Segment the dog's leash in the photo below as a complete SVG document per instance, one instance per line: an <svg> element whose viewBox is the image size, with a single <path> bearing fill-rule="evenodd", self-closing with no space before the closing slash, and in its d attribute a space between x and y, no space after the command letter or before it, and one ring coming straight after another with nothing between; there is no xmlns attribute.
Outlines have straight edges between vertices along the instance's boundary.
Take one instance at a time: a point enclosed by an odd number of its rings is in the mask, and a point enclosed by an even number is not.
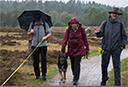
<svg viewBox="0 0 128 87"><path fill-rule="evenodd" d="M30 57L35 51L44 40L41 40L40 42L36 47L29 55L20 65L17 69L16 67L16 69L4 82L4 84L3 82L1 86L4 86L13 75L20 69L23 65ZM45 43L46 43L46 42L45 41Z"/></svg>

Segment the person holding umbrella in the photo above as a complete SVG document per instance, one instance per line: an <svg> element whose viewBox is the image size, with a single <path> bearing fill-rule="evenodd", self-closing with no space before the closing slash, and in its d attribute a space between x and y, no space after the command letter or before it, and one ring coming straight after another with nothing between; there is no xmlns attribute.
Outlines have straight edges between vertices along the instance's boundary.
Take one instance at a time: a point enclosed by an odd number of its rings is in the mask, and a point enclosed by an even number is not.
<svg viewBox="0 0 128 87"><path fill-rule="evenodd" d="M40 77L40 72L39 63L39 59L40 55L38 54L41 54L41 64L42 76L43 80L46 80L47 64L47 60L46 56L47 50L47 38L51 36L51 31L48 24L46 23L48 22L43 21L43 19L41 15L39 14L38 14L33 17L35 17L35 21L31 22L28 30L28 35L32 35L32 50L34 50L39 43L43 40L43 41L39 46L34 52L32 55L33 59L33 63L34 71L36 76L35 79L39 79Z"/></svg>
<svg viewBox="0 0 128 87"><path fill-rule="evenodd" d="M102 77L101 86L105 86L106 85L106 81L109 79L107 69L109 64L110 56L112 56L113 66L114 66L115 86L119 86L121 85L120 78L121 80L120 73L120 56L123 49L124 49L127 42L127 37L124 24L123 23L118 20L120 19L118 19L121 14L122 16L122 14L119 10L119 8L114 7L113 10L108 12L110 14L108 19L105 21L103 21L100 27L100 29L96 28L93 29L93 31L96 35L98 37L103 37L102 42L102 48L104 51L102 55L102 59L101 63L102 62L101 66L102 72Z"/></svg>

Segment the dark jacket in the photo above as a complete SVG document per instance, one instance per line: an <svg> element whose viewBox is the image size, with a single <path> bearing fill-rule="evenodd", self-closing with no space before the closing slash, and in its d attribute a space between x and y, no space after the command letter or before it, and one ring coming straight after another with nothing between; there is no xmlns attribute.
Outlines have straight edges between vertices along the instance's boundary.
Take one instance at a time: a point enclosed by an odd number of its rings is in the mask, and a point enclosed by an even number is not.
<svg viewBox="0 0 128 87"><path fill-rule="evenodd" d="M122 22L122 25L121 24L119 20L118 19L114 20L113 20L110 18L109 17L106 23L104 27L104 25L105 21L103 21L100 27L100 32L96 33L96 36L99 37L103 37L102 42L102 49L108 51L113 51L119 48L125 48L125 46L127 42L127 37L124 24ZM121 25L122 27L122 28L121 30Z"/></svg>

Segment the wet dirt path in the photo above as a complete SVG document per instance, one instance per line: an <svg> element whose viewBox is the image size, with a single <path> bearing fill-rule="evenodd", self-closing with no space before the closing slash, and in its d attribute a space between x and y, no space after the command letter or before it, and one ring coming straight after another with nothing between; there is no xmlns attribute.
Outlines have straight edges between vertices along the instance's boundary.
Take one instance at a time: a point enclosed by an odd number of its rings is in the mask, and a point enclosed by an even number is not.
<svg viewBox="0 0 128 87"><path fill-rule="evenodd" d="M85 59L81 61L81 72L79 82L79 84L77 85L82 86L100 86L101 78L101 55L96 55L98 56L91 57L89 60ZM71 71L71 67L69 64L68 68L67 73L66 77L67 76L66 82L64 83L59 83L59 78L58 80L59 76L58 73L51 79L47 79L47 81L42 85L46 84L44 85L60 86L60 85L63 86L72 86L73 84L72 80L73 76ZM127 57L128 57L128 49L124 49L126 50L123 50L121 56L121 60ZM109 71L113 68L112 61L111 59L110 62L108 69Z"/></svg>

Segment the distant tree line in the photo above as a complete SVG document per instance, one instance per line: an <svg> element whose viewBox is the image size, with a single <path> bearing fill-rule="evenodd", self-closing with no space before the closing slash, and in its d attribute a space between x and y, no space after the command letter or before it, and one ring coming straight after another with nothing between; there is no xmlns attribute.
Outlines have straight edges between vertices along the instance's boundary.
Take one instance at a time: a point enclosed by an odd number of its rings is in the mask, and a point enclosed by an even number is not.
<svg viewBox="0 0 128 87"><path fill-rule="evenodd" d="M47 13L51 16L52 20L54 26L67 26L67 24L70 20L70 18L74 16L78 18L83 25L88 26L99 26L104 19L105 21L108 17L109 16L108 11L111 11L113 7L107 5L99 4L101 3L89 2L85 3L81 1L70 0L67 2L66 3L61 1L48 1L42 2L42 0L37 1L35 0L29 0L17 1L19 0L13 1L9 0L5 1L6 0L1 0L0 3L0 27L14 27L18 26L18 24L17 17L26 9L38 9L42 10L42 11ZM124 22L127 27L128 25L128 6L124 8L120 8L123 14L120 18L120 21Z"/></svg>

